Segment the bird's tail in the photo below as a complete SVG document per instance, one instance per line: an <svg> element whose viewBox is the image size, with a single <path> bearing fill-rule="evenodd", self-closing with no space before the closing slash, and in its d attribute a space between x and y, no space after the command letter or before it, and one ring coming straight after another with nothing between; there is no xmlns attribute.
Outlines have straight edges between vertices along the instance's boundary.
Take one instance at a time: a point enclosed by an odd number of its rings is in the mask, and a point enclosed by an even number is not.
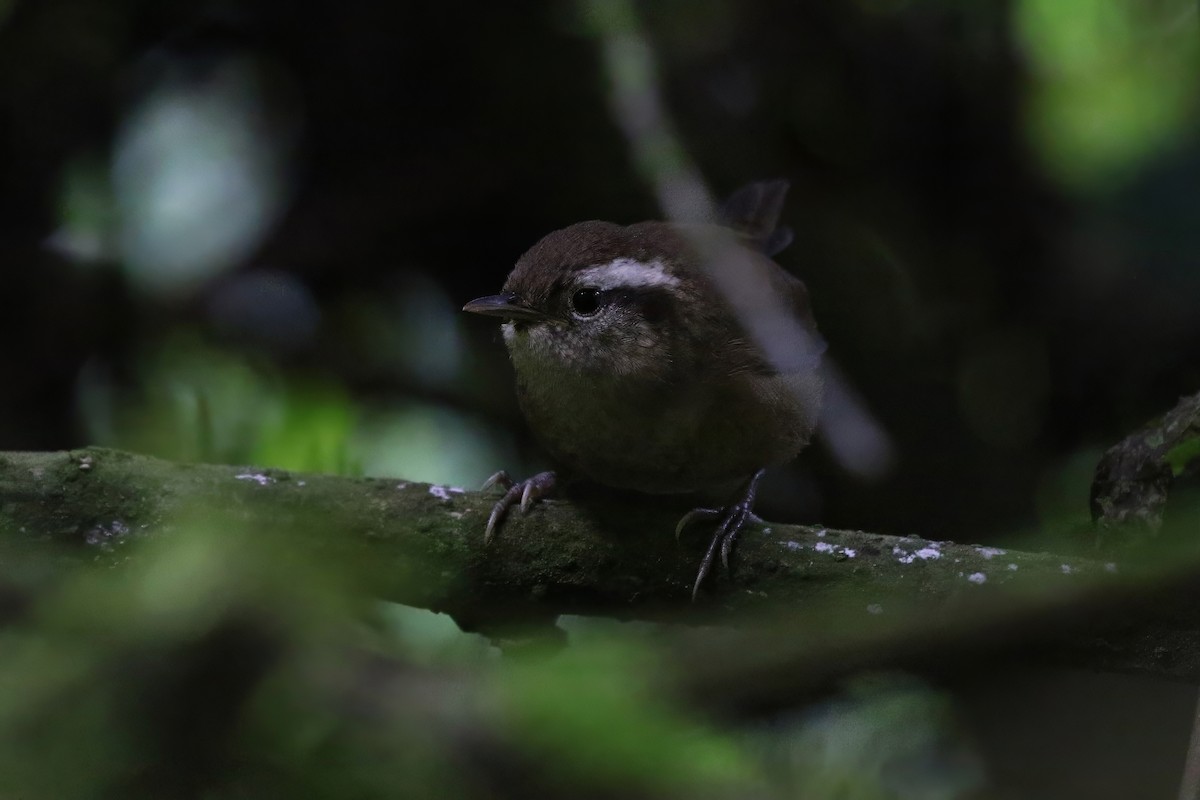
<svg viewBox="0 0 1200 800"><path fill-rule="evenodd" d="M774 179L749 183L736 191L719 208L719 221L739 233L769 256L773 256L787 247L794 240L791 228L778 225L789 184L788 180Z"/></svg>

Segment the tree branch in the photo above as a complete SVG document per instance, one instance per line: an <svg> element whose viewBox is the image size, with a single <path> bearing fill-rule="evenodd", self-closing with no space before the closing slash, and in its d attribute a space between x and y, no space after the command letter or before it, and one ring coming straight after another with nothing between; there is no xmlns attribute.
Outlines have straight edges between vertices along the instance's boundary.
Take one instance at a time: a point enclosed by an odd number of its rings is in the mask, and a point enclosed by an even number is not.
<svg viewBox="0 0 1200 800"><path fill-rule="evenodd" d="M679 644L696 658L692 689L703 694L756 670L765 679L783 669L799 691L860 667L916 665L947 648L962 656L1038 645L1044 655L1078 664L1200 681L1200 613L1180 587L1190 584L1191 565L1179 563L1152 581L1121 574L1116 563L868 533L771 524L747 530L740 541L734 577L721 574L695 606L687 601L704 537L677 544L670 534L681 510L645 499L594 495L542 503L527 515L513 514L490 546L483 547L482 527L497 495L398 480L348 478L241 467L174 463L112 450L90 449L65 453L0 453L0 563L51 546L58 564L91 561L109 565L127 559L129 541L170 536L197 521L250 535L276 534L328 558L365 564L369 591L388 599L452 614L467 629L570 613L641 619L734 624L741 629L738 647Z"/></svg>

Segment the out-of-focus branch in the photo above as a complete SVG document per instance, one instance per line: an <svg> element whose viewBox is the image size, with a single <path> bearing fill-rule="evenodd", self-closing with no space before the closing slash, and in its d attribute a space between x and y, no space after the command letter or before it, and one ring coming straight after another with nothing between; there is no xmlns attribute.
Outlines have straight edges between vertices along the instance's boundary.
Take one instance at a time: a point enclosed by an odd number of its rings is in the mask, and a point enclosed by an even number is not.
<svg viewBox="0 0 1200 800"><path fill-rule="evenodd" d="M680 224L718 219L712 193L680 139L663 100L652 47L639 22L637 11L630 0L580 0L579 7L597 38L609 84L611 113L627 139L638 171L653 190L667 218ZM823 349L763 277L746 263L746 252L716 227L690 230L691 242L712 282L717 286L746 330L772 364L788 373ZM843 467L865 477L877 477L890 467L894 456L890 439L833 363L827 363L824 372L828 395L820 429L823 440Z"/></svg>
<svg viewBox="0 0 1200 800"><path fill-rule="evenodd" d="M676 543L670 533L680 510L633 498L586 496L540 504L528 516L513 515L492 545L484 547L481 532L495 495L396 480L346 478L240 467L173 463L111 450L93 449L67 453L0 453L0 563L13 564L21 554L39 553L44 562L64 567L81 562L112 565L129 559L134 540L173 536L190 525L218 526L240 536L280 535L288 547L317 553L323 560L357 563L363 576L363 590L392 600L451 613L468 628L570 613L722 624L739 629L737 646L703 644L691 662L695 691L736 682L732 676L759 675L758 687L787 670L792 691L810 688L859 668L944 662L948 651L963 657L999 649L1026 652L1033 642L1041 655L1069 663L1200 681L1199 611L1180 588L1195 567L1178 561L1169 575L1136 578L1120 575L1117 565L1075 558L868 533L776 525L750 529L742 536L733 578L721 575L696 605L687 600L703 541ZM728 693L735 705L754 705L756 696Z"/></svg>
<svg viewBox="0 0 1200 800"><path fill-rule="evenodd" d="M1106 451L1097 466L1091 492L1092 514L1108 547L1123 548L1155 537L1161 530L1169 493L1180 479L1193 478L1200 469L1200 394L1181 398L1173 409L1130 435Z"/></svg>
<svg viewBox="0 0 1200 800"><path fill-rule="evenodd" d="M1108 550L1130 554L1140 550L1143 554L1151 550L1147 545L1157 544L1160 554L1176 548L1190 550L1195 544L1195 514L1175 515L1173 530L1162 536L1168 499L1181 480L1194 482L1200 467L1200 394L1181 398L1173 409L1134 432L1106 451L1097 465L1091 491L1091 508L1099 538L1098 544ZM1194 720L1179 792L1180 800L1200 800L1200 709L1199 705Z"/></svg>

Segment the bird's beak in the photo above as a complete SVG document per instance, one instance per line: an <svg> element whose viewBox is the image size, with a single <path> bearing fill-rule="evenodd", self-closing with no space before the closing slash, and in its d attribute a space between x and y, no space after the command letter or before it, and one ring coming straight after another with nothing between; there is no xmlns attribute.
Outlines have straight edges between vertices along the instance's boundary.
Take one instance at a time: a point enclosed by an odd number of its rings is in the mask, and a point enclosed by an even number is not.
<svg viewBox="0 0 1200 800"><path fill-rule="evenodd" d="M545 314L529 306L515 293L507 292L500 294L478 298L469 302L463 307L463 311L484 315L500 317L508 320L535 321L545 319Z"/></svg>

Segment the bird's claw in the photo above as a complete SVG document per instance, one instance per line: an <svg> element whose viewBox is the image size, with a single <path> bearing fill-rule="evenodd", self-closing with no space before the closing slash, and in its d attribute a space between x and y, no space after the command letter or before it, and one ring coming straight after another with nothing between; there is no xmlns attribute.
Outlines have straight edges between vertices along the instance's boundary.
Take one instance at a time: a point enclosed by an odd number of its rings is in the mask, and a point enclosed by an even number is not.
<svg viewBox="0 0 1200 800"><path fill-rule="evenodd" d="M692 510L685 514L679 521L675 529L675 537L678 542L684 530L691 525L699 521L708 521L720 518L724 512L720 509L713 509L700 507Z"/></svg>
<svg viewBox="0 0 1200 800"><path fill-rule="evenodd" d="M480 490L485 491L497 485L506 490L510 489L514 485L514 481L505 470L500 470L490 476L482 485Z"/></svg>
<svg viewBox="0 0 1200 800"><path fill-rule="evenodd" d="M675 537L678 542L685 529L698 522L704 522L721 519L726 514L726 509L716 509L700 507L692 510L685 514L678 522L675 531ZM764 520L755 513L750 512L745 521L750 524L764 524Z"/></svg>
<svg viewBox="0 0 1200 800"><path fill-rule="evenodd" d="M748 520L748 513L740 502L728 508L722 516L720 524L710 543L698 570L692 593L693 602L698 596L701 586L710 573L719 547L721 562L724 569L729 572L729 557L740 532Z"/></svg>
<svg viewBox="0 0 1200 800"><path fill-rule="evenodd" d="M719 548L723 569L730 570L729 560L741 530L749 523L761 523L761 519L752 513L758 483L763 473L761 469L746 483L735 502L723 509L698 508L684 515L676 527L676 538L689 525L700 520L720 520L716 531L701 562L693 588L692 596L693 602L697 597L701 586L710 573Z"/></svg>
<svg viewBox="0 0 1200 800"><path fill-rule="evenodd" d="M488 478L483 488L499 485L506 489L505 493L493 507L485 527L484 538L485 546L492 540L497 529L513 506L517 505L522 513L527 513L536 501L548 495L555 489L557 475L553 472L542 472L522 481L514 482L503 470Z"/></svg>
<svg viewBox="0 0 1200 800"><path fill-rule="evenodd" d="M523 514L527 513L536 498L541 496L535 494L535 484L531 479L523 484L524 487L521 495L520 510Z"/></svg>

